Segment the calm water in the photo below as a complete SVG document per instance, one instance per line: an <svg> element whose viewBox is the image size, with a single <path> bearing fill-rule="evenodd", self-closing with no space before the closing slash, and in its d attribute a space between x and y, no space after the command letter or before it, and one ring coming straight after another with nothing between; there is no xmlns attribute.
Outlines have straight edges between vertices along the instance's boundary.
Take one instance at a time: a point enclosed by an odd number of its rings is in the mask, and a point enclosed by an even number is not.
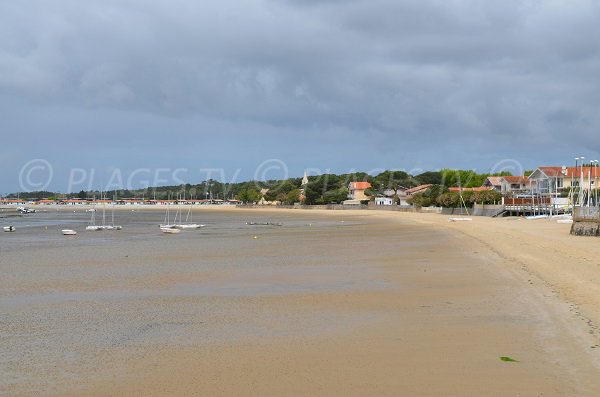
<svg viewBox="0 0 600 397"><path fill-rule="evenodd" d="M263 302L273 298L369 288L386 288L386 283L360 264L379 255L379 249L372 244L374 236L365 239L370 225L360 217L325 217L302 211L291 213L196 211L193 222L205 224L205 228L168 235L161 233L157 225L165 219L162 211L115 211L115 223L124 226L120 231L84 231L91 214L83 211L63 210L0 218L0 225L14 225L18 231L0 234L0 346L0 395L36 395L57 393L83 370L102 373L109 371L95 358L102 352L148 346L224 343L246 339L328 333L372 320L373 313L341 313L311 310L310 306L292 313L279 311ZM379 242L395 250L402 244L388 237ZM281 222L282 226L248 226L246 222ZM64 228L76 229L78 236L66 237L59 232ZM100 210L95 217L101 221ZM111 217L107 211L107 224Z"/></svg>

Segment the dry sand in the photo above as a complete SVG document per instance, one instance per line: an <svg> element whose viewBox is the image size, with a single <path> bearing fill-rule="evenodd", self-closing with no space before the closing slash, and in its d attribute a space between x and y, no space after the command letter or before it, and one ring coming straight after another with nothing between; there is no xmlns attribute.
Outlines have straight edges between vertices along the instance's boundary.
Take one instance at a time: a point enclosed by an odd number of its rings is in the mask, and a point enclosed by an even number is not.
<svg viewBox="0 0 600 397"><path fill-rule="evenodd" d="M193 262L208 255L210 260L257 261L252 267L216 268L200 271L192 266L173 271L109 275L126 269L138 269L153 256L152 243L125 259L116 254L87 263L96 266L107 260L107 274L99 273L93 282L65 274L53 281L66 291L144 291L149 288L169 293L159 299L152 295L138 299L135 308L119 302L125 315L109 317L107 321L128 323L136 311L156 310L152 322L143 316L141 324L189 324L179 333L168 333L106 346L83 348L89 360L73 361L69 381L57 376L46 383L46 395L75 396L226 396L337 395L494 396L600 396L600 341L597 326L600 322L600 239L569 236L567 226L544 220L474 218L473 222L451 223L442 215L368 211L325 211L221 209L229 217L269 218L277 215L316 223L290 229L257 231L258 237L233 240L230 249L211 252L182 248L180 257L166 255L161 261ZM5 381L3 395L39 395L40 390ZM173 292L169 288L183 283L212 288L201 294ZM22 292L50 287L39 281L9 287ZM14 343L16 331L3 329L0 341ZM510 356L519 362L504 362L499 357ZM43 384L31 374L31 384ZM69 366L62 359L54 366ZM3 263L2 271L11 270Z"/></svg>

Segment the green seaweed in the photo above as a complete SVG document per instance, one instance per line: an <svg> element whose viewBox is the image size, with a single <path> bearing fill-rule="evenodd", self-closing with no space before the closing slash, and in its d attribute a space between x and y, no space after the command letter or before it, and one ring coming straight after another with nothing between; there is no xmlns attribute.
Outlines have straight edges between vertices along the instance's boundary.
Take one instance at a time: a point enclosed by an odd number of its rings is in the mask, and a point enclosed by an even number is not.
<svg viewBox="0 0 600 397"><path fill-rule="evenodd" d="M501 361L508 362L518 362L518 360L516 360L510 357L506 356L501 356L500 359Z"/></svg>

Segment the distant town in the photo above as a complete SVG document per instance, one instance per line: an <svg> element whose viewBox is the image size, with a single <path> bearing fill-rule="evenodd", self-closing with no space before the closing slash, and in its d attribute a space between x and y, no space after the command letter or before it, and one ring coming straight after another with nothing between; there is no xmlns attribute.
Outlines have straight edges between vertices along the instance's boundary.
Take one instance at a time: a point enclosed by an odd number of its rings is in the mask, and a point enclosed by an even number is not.
<svg viewBox="0 0 600 397"><path fill-rule="evenodd" d="M588 204L597 202L598 161L572 167L558 166L542 166L519 175L512 175L507 172L495 174L480 174L470 170L450 170L430 171L414 176L402 171L386 171L374 176L361 172L339 175L327 174L280 180L227 183L211 180L194 185L166 186L135 190L85 191L67 194L51 192L36 192L14 193L0 199L0 205L61 205L70 206L108 204L125 206L130 205L261 205L265 206L322 205L408 207L472 208L477 205L499 205L503 211L529 207L551 207L556 211L572 205L575 198L572 194L574 189L589 189Z"/></svg>

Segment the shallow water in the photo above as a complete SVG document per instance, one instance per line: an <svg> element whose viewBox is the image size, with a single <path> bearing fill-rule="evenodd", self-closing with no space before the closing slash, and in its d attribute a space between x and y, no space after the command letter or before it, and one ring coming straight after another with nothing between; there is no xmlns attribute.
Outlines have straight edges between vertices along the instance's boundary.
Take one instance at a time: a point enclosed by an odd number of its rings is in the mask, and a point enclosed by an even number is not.
<svg viewBox="0 0 600 397"><path fill-rule="evenodd" d="M373 318L373 313L344 313L306 308L293 313L263 305L261 301L293 295L307 295L349 290L386 288L386 283L370 274L359 262L376 253L356 234L365 224L359 219L340 220L303 212L297 215L286 214L202 211L194 214L194 222L205 224L204 229L186 230L177 235L164 235L157 226L165 218L161 211L115 211L115 223L124 226L120 231L85 231L91 214L81 210L73 212L64 210L43 212L8 219L17 232L0 234L0 345L0 395L39 395L59 390L73 378L81 368L103 372L111 370L99 368L94 356L103 351L135 346L222 343L264 336L320 335L367 322ZM283 226L249 226L246 222L281 222ZM59 233L62 228L76 229L78 236L67 237ZM101 221L101 213L96 212L96 219Z"/></svg>

